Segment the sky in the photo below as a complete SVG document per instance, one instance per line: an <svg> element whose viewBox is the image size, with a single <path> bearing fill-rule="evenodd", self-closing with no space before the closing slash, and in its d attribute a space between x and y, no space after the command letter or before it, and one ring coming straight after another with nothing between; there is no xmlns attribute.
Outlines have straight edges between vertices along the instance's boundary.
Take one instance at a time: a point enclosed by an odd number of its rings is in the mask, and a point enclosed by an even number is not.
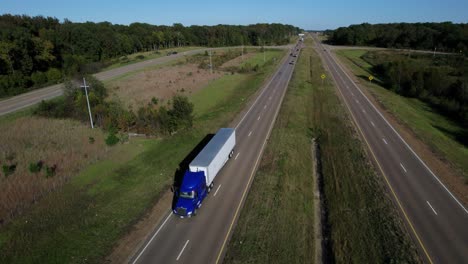
<svg viewBox="0 0 468 264"><path fill-rule="evenodd" d="M451 21L455 23L468 23L468 0L390 0L385 1L375 0L351 0L347 1L325 0L288 0L284 1L268 0L232 0L228 1L216 0L165 0L72 0L0 0L0 14L28 15L33 16L39 15L55 17L62 20L66 18L74 22L83 22L90 21L97 22L108 21L114 24L129 24L135 22L142 22L157 25L171 25L175 23L181 23L186 26L195 25L205 25L228 24L244 25L259 23L277 23L290 24L306 30L315 30L334 29L338 27L367 22L372 24L379 23L404 22L438 22Z"/></svg>

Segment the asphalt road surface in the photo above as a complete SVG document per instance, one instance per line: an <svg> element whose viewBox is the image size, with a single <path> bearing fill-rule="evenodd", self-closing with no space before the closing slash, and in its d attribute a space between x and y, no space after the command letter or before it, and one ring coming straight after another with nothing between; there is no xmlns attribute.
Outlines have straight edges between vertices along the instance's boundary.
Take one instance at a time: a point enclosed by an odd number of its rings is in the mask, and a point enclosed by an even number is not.
<svg viewBox="0 0 468 264"><path fill-rule="evenodd" d="M268 83L263 87L258 96L249 109L240 120L236 127L236 145L233 157L229 160L216 178L214 188L204 201L202 206L195 217L182 219L170 213L161 221L136 254L132 258L130 263L184 263L197 264L218 263L222 262L228 241L247 194L264 148L280 107L295 65L289 63L298 59L287 55Z"/></svg>
<svg viewBox="0 0 468 264"><path fill-rule="evenodd" d="M43 100L48 100L63 94L63 84L59 84L51 86L45 88L39 89L3 100L0 100L0 116L17 111L38 103ZM207 48L187 51L176 54L170 56L166 56L136 63L105 71L93 75L99 80L104 81L126 73L144 68L150 66L163 64L175 59L180 58L186 55L192 55L203 52L206 50L211 50L235 48L241 48L239 47L222 47L218 48ZM269 46L265 48L278 48L282 49L290 47L288 46ZM248 49L253 47L244 47ZM259 48L258 46L253 48Z"/></svg>
<svg viewBox="0 0 468 264"><path fill-rule="evenodd" d="M390 191L406 222L409 230L424 259L429 263L468 263L468 211L444 185L417 155L362 92L360 87L349 77L333 54L332 54L320 44L315 36L316 48L335 83L354 119L389 187Z"/></svg>

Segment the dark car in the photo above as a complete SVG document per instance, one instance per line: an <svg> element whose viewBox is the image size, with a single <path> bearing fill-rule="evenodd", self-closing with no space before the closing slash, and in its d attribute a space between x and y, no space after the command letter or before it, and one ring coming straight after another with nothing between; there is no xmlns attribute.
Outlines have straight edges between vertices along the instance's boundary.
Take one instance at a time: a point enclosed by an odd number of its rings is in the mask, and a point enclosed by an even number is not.
<svg viewBox="0 0 468 264"><path fill-rule="evenodd" d="M290 62L288 63L292 65L294 64L294 61L292 61Z"/></svg>

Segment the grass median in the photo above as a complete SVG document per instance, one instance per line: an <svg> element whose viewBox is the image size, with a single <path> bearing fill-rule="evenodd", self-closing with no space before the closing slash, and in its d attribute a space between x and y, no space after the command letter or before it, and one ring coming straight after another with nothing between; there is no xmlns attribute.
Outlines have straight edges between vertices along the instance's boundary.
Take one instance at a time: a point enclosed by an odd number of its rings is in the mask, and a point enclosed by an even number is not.
<svg viewBox="0 0 468 264"><path fill-rule="evenodd" d="M271 57L279 58L273 63L267 64L255 73L226 75L220 79L236 77L234 82L223 82L206 90L202 89L191 98L196 112L193 129L189 131L181 131L171 137L160 139L144 139L132 140L129 144L119 145L113 155L108 159L97 162L80 173L60 190L52 193L35 205L32 211L22 216L0 229L0 263L100 263L113 247L114 243L132 227L172 184L173 175L182 159L209 133L215 132L219 127L226 126L245 107L248 100L274 70L285 51L276 51ZM209 89L225 90L225 92L212 97ZM196 110L209 101L211 106Z"/></svg>
<svg viewBox="0 0 468 264"><path fill-rule="evenodd" d="M327 216L325 239L329 241L326 256L331 263L407 263L418 262L418 258L414 247L384 186L383 179L376 175L347 112L338 97L335 89L330 81L326 80L323 84L319 76L325 72L318 56L312 48L312 40L306 39L307 47L303 49L280 111L246 201L227 249L224 263L309 263L314 261L314 221L318 221L319 216L314 216L313 179L311 153L311 139L315 137L320 147L320 157L323 179L323 197ZM309 76L309 58L312 58L313 78Z"/></svg>

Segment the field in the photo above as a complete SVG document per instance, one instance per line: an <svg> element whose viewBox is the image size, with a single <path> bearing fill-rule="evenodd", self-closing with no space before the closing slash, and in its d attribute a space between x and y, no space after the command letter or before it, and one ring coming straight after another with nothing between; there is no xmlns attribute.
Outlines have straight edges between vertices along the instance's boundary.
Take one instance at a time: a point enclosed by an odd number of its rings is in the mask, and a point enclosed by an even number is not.
<svg viewBox="0 0 468 264"><path fill-rule="evenodd" d="M457 140L458 135L466 134L466 129L433 110L429 105L417 99L404 97L384 88L378 84L378 76L376 76L377 82L372 83L361 81L361 82L381 104L381 105L397 118L398 122L408 128L444 161L447 161L457 169L464 179L465 183L468 183L468 148ZM370 73L371 65L360 57L368 51L364 50L342 50L336 52L353 72L357 76L368 76Z"/></svg>
<svg viewBox="0 0 468 264"><path fill-rule="evenodd" d="M229 86L212 86L194 93L192 99L196 109L208 101L210 106L197 110L193 129L189 131L181 131L171 137L160 139L145 139L133 140L128 144L118 145L115 151L104 160L99 161L83 170L60 190L52 193L35 205L31 213L25 214L1 229L0 230L0 263L101 263L107 254L111 251L117 240L126 234L132 227L158 200L169 188L178 165L201 139L221 126L226 126L232 121L236 114L244 108L249 98L253 95L277 64L272 62L262 67L255 73L227 75L220 78L220 84L225 84L221 80L228 77L235 78L236 83L231 82ZM277 62L284 55L284 51L274 51ZM210 89L222 90L228 87L225 93L211 93Z"/></svg>
<svg viewBox="0 0 468 264"><path fill-rule="evenodd" d="M331 82L327 81L322 85L318 73L325 72L318 57L311 47L311 40L307 39L305 48L298 62L284 102L263 157L230 242L225 259L225 263L300 263L313 262L314 242L314 222L318 219L313 210L313 188L311 150L311 139L316 138L320 148L320 158L323 189L322 197L325 201L326 221L324 225L325 246L324 259L330 263L409 263L418 262L415 248L406 232L395 208L386 192L383 181L375 172L367 157L363 144L359 139L348 114L341 103ZM309 82L309 56L312 56L314 77Z"/></svg>
<svg viewBox="0 0 468 264"><path fill-rule="evenodd" d="M204 48L202 47L180 47L176 48L162 49L158 51L156 51L138 52L130 55L121 57L113 62L112 64L103 69L103 71L112 69L138 62L154 59L166 56L168 52L176 51L177 52L182 52L199 49Z"/></svg>

